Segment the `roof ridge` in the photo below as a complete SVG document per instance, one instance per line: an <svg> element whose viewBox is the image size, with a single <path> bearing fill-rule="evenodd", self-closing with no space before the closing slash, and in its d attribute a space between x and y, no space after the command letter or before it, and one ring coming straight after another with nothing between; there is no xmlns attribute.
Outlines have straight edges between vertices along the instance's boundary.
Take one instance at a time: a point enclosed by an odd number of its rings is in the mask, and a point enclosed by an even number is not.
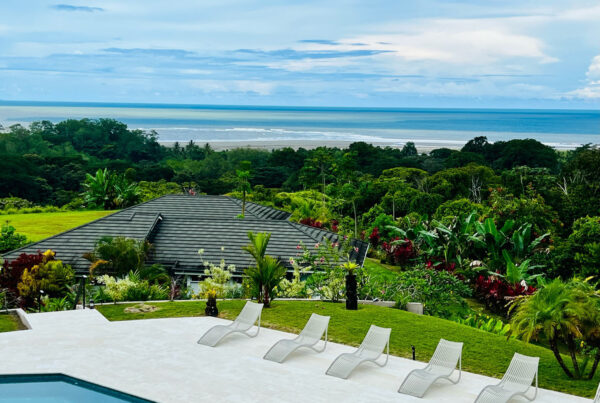
<svg viewBox="0 0 600 403"><path fill-rule="evenodd" d="M164 197L168 195L164 195L158 197L136 205L128 207L124 209L120 210L116 210L113 212L104 216L91 221L69 229L26 245L16 249L8 251L0 255L3 256L14 253L41 243L46 241L85 227L103 220L107 219L116 215L132 209L139 206ZM142 212L135 212L135 214L153 215L152 213ZM87 210L90 211L96 211L94 210ZM104 211L102 210L95 210L98 211Z"/></svg>
<svg viewBox="0 0 600 403"><path fill-rule="evenodd" d="M241 207L241 205L242 201L238 199L230 197L231 196L221 196L226 198L236 205L236 206ZM246 212L248 212L256 218L259 219L261 218L251 211L247 209L246 208ZM252 203L247 201L246 203Z"/></svg>

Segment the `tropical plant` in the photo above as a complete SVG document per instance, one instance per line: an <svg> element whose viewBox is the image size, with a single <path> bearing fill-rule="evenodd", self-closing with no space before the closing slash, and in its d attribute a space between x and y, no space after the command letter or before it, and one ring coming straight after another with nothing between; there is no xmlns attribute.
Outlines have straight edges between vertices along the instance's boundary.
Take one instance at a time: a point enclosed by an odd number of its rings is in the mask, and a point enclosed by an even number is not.
<svg viewBox="0 0 600 403"><path fill-rule="evenodd" d="M517 299L511 308L515 312L511 322L511 333L528 342L533 339L537 340L542 336L547 338L551 349L560 366L568 377L579 379L585 376L585 366L578 361L578 354L581 347L587 339L598 347L598 335L600 331L600 312L598 298L592 287L587 284L574 280L564 282L556 278L531 296ZM592 378L600 361L600 349L596 348L593 366L587 374L588 379ZM560 352L560 345L566 346L572 363L572 369L566 365Z"/></svg>
<svg viewBox="0 0 600 403"><path fill-rule="evenodd" d="M90 269L90 275L96 275L106 273L110 273L118 276L122 276L132 270L140 270L143 268L145 259L151 247L150 243L144 240L139 240L123 237L103 237L98 240L93 251L85 254L83 257L91 262Z"/></svg>
<svg viewBox="0 0 600 403"><path fill-rule="evenodd" d="M51 298L47 295L44 295L41 299L41 305L42 303L41 310L43 312L49 312L70 310L73 309L73 303L69 295L67 295L61 298Z"/></svg>
<svg viewBox="0 0 600 403"><path fill-rule="evenodd" d="M137 203L141 197L141 193L137 184L130 182L124 175L120 175L105 168L104 170L99 169L94 176L86 173L86 179L83 184L84 190L83 196L86 204L92 207L110 210L128 207Z"/></svg>
<svg viewBox="0 0 600 403"><path fill-rule="evenodd" d="M504 336L507 336L511 338L515 338L517 336L510 335L510 331L511 327L509 323L504 323L501 319L492 317L488 315L472 314L463 319L459 317L452 319L456 322L468 326L492 333Z"/></svg>
<svg viewBox="0 0 600 403"><path fill-rule="evenodd" d="M249 278L252 283L259 302L263 303L265 307L270 307L270 301L275 296L273 291L285 276L286 270L279 260L268 255L266 255L266 251L271 235L270 233L255 233L249 232L248 237L250 241L249 245L242 247L242 249L249 253L255 260L255 266L250 267L245 270L245 275Z"/></svg>

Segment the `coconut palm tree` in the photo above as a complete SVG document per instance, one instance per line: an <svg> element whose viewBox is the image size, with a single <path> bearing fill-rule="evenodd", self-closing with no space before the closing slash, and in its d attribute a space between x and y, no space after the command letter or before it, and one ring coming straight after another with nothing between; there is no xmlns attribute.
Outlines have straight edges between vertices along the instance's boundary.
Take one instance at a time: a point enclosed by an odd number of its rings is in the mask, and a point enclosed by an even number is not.
<svg viewBox="0 0 600 403"><path fill-rule="evenodd" d="M550 347L563 371L571 378L582 378L584 368L580 368L577 358L577 339L584 339L588 335L596 334L600 324L599 320L598 303L592 291L574 280L564 284L560 279L556 279L531 296L519 298L510 309L516 311L511 322L511 333L523 339L528 342L532 339L537 339L542 334L547 337ZM559 346L561 342L567 346L572 363L572 370L567 367L559 351ZM593 368L593 372L597 366L596 362Z"/></svg>

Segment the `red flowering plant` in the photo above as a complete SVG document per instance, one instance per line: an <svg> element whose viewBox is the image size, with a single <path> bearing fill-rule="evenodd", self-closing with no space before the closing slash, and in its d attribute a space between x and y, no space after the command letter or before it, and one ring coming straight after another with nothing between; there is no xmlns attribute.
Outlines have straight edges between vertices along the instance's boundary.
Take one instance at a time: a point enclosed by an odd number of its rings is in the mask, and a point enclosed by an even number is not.
<svg viewBox="0 0 600 403"><path fill-rule="evenodd" d="M526 282L511 284L502 277L491 275L488 276L480 275L475 282L475 295L486 304L489 309L495 312L502 313L506 313L508 309L508 304L517 297L521 296L534 294L537 289L532 286L528 286Z"/></svg>
<svg viewBox="0 0 600 403"><path fill-rule="evenodd" d="M306 225L317 228L321 229L324 228L324 224L322 222L311 217L308 217L301 219L299 222L304 225Z"/></svg>
<svg viewBox="0 0 600 403"><path fill-rule="evenodd" d="M383 242L381 248L386 254L386 262L389 264L400 265L405 264L416 257L416 251L413 242L407 238L402 239L397 236L388 242Z"/></svg>

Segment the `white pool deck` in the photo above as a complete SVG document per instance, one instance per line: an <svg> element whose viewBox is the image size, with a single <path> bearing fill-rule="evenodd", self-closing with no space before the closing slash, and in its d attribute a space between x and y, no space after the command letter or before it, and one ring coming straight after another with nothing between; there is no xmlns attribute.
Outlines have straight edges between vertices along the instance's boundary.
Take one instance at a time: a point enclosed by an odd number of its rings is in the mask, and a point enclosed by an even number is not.
<svg viewBox="0 0 600 403"><path fill-rule="evenodd" d="M384 369L371 364L363 364L346 381L325 375L326 369L339 353L354 351L353 347L329 342L325 352L317 354L307 349L296 351L282 365L261 359L271 345L281 338L292 338L293 334L262 328L259 336L251 339L241 335L230 336L215 348L195 344L204 331L216 324L228 324L226 320L208 317L157 319L115 322L109 322L95 309L26 315L31 329L0 334L0 374L45 373L62 373L159 402L334 402L473 402L481 389L486 385L496 383L497 379L464 372L460 384L454 385L441 381L432 387L422 400L397 393L400 384L410 370L424 367L425 363L392 356ZM589 402L591 400L541 389L535 402Z"/></svg>

